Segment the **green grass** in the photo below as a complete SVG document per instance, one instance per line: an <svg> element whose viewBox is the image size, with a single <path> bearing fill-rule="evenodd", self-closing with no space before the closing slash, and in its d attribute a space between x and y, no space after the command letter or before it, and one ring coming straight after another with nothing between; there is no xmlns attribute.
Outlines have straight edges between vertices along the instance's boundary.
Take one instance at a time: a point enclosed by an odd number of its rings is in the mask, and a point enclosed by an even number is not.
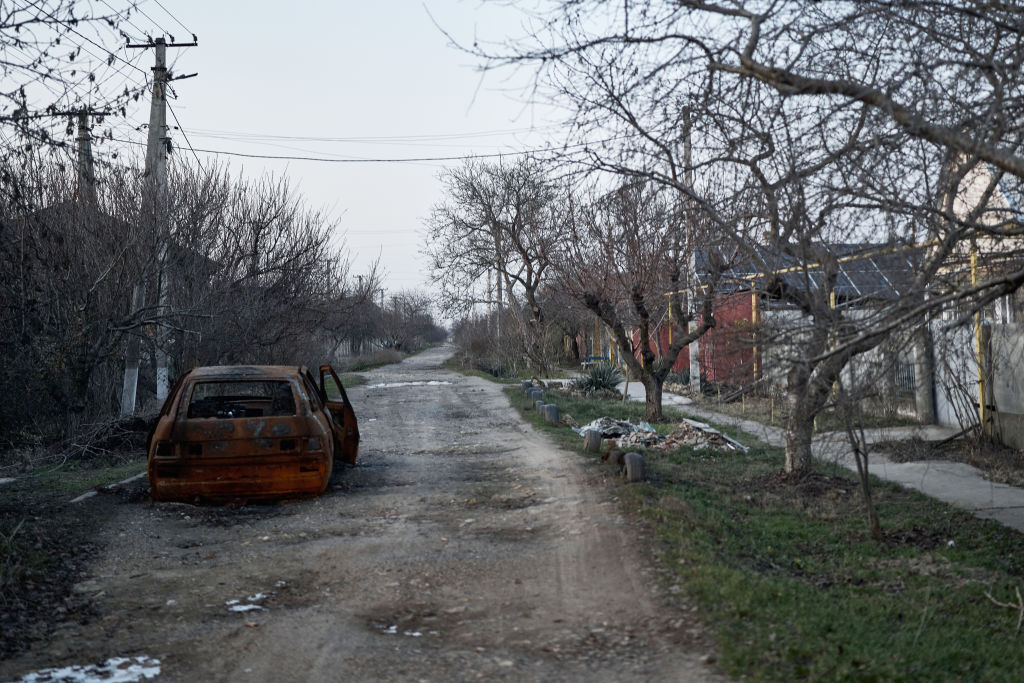
<svg viewBox="0 0 1024 683"><path fill-rule="evenodd" d="M725 403L718 402L714 396L704 396L698 405L704 408L734 417L746 419L768 425L783 427L787 418L785 401L754 397L750 397ZM918 420L900 415L886 415L864 411L855 417L863 428L871 428L909 426L920 424ZM825 409L817 416L815 429L819 432L841 431L846 429L845 419L843 415L831 409Z"/></svg>
<svg viewBox="0 0 1024 683"><path fill-rule="evenodd" d="M442 364L444 368L466 376L483 378L496 383L505 384L517 384L527 378L498 377L479 369L465 366L459 359L458 353L456 355L449 358Z"/></svg>
<svg viewBox="0 0 1024 683"><path fill-rule="evenodd" d="M366 383L367 379L364 375L353 373L344 373L340 375L340 379L344 387L348 388L358 386Z"/></svg>
<svg viewBox="0 0 1024 683"><path fill-rule="evenodd" d="M382 349L369 354L362 355L349 360L342 368L347 373L369 370L387 365L400 363L407 355L393 349Z"/></svg>
<svg viewBox="0 0 1024 683"><path fill-rule="evenodd" d="M752 447L747 454L680 449L669 453L647 451L648 482L622 486L624 506L647 522L657 548L665 582L677 586L699 606L701 619L717 638L720 665L729 675L764 681L818 680L956 680L1019 681L1024 670L1024 633L1016 635L1017 610L997 607L985 597L986 590L1002 602L1016 602L1015 588L1024 588L1024 536L994 522L982 520L937 501L876 479L873 488L885 536L881 544L871 539L855 478L843 468L821 464L800 483L780 477L784 453L730 428L722 430ZM582 424L597 416L632 417L643 414L643 405L547 397ZM582 440L567 428L546 425L519 388L505 390L526 419L563 446L582 454Z"/></svg>
<svg viewBox="0 0 1024 683"><path fill-rule="evenodd" d="M0 488L0 497L11 496L17 498L25 495L34 494L44 498L51 496L77 495L100 486L116 483L146 470L146 462L144 456L126 463L106 465L74 466L57 468L53 467L43 467L20 477L15 481Z"/></svg>

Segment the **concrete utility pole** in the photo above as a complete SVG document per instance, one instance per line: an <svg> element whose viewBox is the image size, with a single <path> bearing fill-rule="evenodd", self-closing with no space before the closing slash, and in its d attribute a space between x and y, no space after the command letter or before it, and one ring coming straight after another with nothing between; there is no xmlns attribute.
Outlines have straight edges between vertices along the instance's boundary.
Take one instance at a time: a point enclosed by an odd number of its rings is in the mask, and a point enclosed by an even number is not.
<svg viewBox="0 0 1024 683"><path fill-rule="evenodd" d="M166 48L163 38L158 38L155 45L156 64L153 70L154 82L147 150L146 173L151 186L155 232L157 236L158 290L158 316L165 315L167 306L168 274L166 265L169 234L168 188L167 179L167 160L170 144L166 123ZM167 335L167 327L158 321L156 328L155 352L156 376L156 398L160 402L167 398L169 380L167 355L165 350Z"/></svg>
<svg viewBox="0 0 1024 683"><path fill-rule="evenodd" d="M687 211L685 228L686 243L685 247L689 252L687 257L688 279L687 306L693 306L696 302L689 299L695 296L696 274L696 251L695 238L692 227L692 219ZM689 107L683 110L683 158L684 174L683 181L687 187L693 188L692 147L692 125ZM690 387L693 394L699 394L701 389L700 372L700 342L697 338L689 344L688 352L690 369ZM697 328L699 321L695 320L690 322L687 332L691 332Z"/></svg>
<svg viewBox="0 0 1024 683"><path fill-rule="evenodd" d="M78 130L77 141L78 193L79 199L95 204L96 202L95 180L89 121L89 112L82 111L77 114L77 126Z"/></svg>
<svg viewBox="0 0 1024 683"><path fill-rule="evenodd" d="M144 192L139 222L148 228L156 240L157 282L157 316L166 314L168 284L168 275L166 265L169 235L167 160L170 149L170 141L166 124L166 86L168 79L166 64L166 47L193 47L198 43L168 43L161 37L150 43L127 45L132 48L155 48L155 65L153 69L153 85L148 133ZM135 409L140 357L140 339L135 335L128 344L122 394L122 414L132 414ZM156 398L161 402L167 397L169 381L168 358L165 350L167 333L165 325L158 321L155 331ZM148 278L143 276L133 289L132 311L136 312L144 308Z"/></svg>
<svg viewBox="0 0 1024 683"><path fill-rule="evenodd" d="M150 228L157 239L158 283L158 300L162 309L166 293L163 281L163 268L166 252L166 200L167 196L166 173L166 102L165 98L166 78L166 45L163 38L159 38L152 45L146 44L131 47L155 47L155 60L145 171L146 180L139 223ZM122 414L133 414L135 409L140 357L140 340L137 335L130 340L128 347L122 393ZM158 350L157 371L157 396L159 401L166 396L167 368L162 352ZM144 308L148 279L144 277L133 288L132 311L136 312Z"/></svg>

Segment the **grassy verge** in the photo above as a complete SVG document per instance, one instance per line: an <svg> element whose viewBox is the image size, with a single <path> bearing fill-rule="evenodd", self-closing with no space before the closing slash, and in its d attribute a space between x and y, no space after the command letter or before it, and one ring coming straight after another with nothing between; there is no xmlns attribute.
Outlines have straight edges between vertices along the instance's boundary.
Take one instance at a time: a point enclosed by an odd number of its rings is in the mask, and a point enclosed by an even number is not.
<svg viewBox="0 0 1024 683"><path fill-rule="evenodd" d="M63 496L74 496L93 489L118 482L145 471L147 463L143 454L138 459L116 464L59 468L45 467L20 477L14 482L0 488L0 496L24 499L30 496L43 500L58 499Z"/></svg>
<svg viewBox="0 0 1024 683"><path fill-rule="evenodd" d="M74 595L71 589L96 549L90 541L109 508L88 503L88 511L77 505L69 505L68 501L86 491L123 480L146 469L144 456L140 450L135 456L67 463L61 467L44 467L20 476L13 482L0 486L0 633L0 659L23 650L36 642L45 642L54 624L70 614L88 611L88 603ZM129 495L129 491L119 489L119 496Z"/></svg>
<svg viewBox="0 0 1024 683"><path fill-rule="evenodd" d="M874 487L885 536L881 544L870 539L856 482L848 471L822 464L801 479L781 475L783 452L727 427L725 431L752 447L746 454L684 448L666 453L647 451L648 482L623 486L625 506L648 523L669 585L698 602L704 622L718 638L721 666L727 673L753 680L1020 680L1024 657L1017 631L1018 610L995 606L986 593L1005 603L1017 602L1015 590L1024 587L1024 535L907 490L875 480ZM548 399L582 423L600 415L634 417L643 406L557 397ZM565 447L582 453L582 440L565 427L546 426L520 390L508 388L510 399L526 418Z"/></svg>
<svg viewBox="0 0 1024 683"><path fill-rule="evenodd" d="M391 364L400 363L406 356L401 352L391 349L384 349L373 353L359 356L346 361L341 367L346 373L369 370Z"/></svg>
<svg viewBox="0 0 1024 683"><path fill-rule="evenodd" d="M355 373L343 373L340 377L343 386L347 388L358 386L367 383L367 378L363 375Z"/></svg>
<svg viewBox="0 0 1024 683"><path fill-rule="evenodd" d="M483 378L497 383L506 384L518 383L522 380L518 378L506 377L498 377L482 370L465 365L460 358L458 353L444 361L443 366L447 369L467 376Z"/></svg>
<svg viewBox="0 0 1024 683"><path fill-rule="evenodd" d="M703 396L698 401L698 406L734 417L751 420L765 425L784 426L787 418L785 401L758 397L747 397L729 402L719 402L714 396ZM918 425L918 420L898 415L889 415L877 414L865 411L857 417L864 428L876 428ZM815 429L819 432L840 431L846 428L845 419L843 415L833 410L824 410L817 417Z"/></svg>

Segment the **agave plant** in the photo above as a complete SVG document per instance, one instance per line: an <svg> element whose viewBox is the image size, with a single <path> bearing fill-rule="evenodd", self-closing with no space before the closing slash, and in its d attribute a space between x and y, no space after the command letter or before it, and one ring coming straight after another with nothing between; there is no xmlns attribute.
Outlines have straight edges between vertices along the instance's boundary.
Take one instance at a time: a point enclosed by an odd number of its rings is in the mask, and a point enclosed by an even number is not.
<svg viewBox="0 0 1024 683"><path fill-rule="evenodd" d="M623 375L619 367L610 363L600 363L589 368L588 372L572 382L572 388L589 393L604 390L615 391L618 384L623 381Z"/></svg>

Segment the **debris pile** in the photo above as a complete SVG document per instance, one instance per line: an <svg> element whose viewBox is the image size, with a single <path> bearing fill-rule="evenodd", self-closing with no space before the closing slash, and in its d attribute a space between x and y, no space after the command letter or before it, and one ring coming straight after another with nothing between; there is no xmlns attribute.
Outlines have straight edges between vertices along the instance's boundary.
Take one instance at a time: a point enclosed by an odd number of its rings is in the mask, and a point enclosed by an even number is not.
<svg viewBox="0 0 1024 683"><path fill-rule="evenodd" d="M654 430L648 422L641 422L636 424L623 420L619 420L609 417L601 417L582 427L574 427L574 431L582 437L589 430L593 430L601 433L602 438L615 438L641 431L654 433Z"/></svg>
<svg viewBox="0 0 1024 683"><path fill-rule="evenodd" d="M663 391L665 391L676 394L685 395L690 393L690 386L686 384L674 382L666 382L663 386Z"/></svg>
<svg viewBox="0 0 1024 683"><path fill-rule="evenodd" d="M675 450L681 447L690 447L698 450L708 448L721 451L738 451L747 452L748 448L705 423L684 419L672 433L666 436L655 431L648 422L633 423L608 417L601 417L582 427L573 427L574 431L581 436L585 436L588 430L598 431L602 438L614 440L611 447L624 450L634 447L642 447L665 451Z"/></svg>
<svg viewBox="0 0 1024 683"><path fill-rule="evenodd" d="M672 433L652 447L658 450L673 450L685 446L691 447L697 450L707 448L718 450L730 450L747 452L748 448L705 423L692 420L684 419Z"/></svg>
<svg viewBox="0 0 1024 683"><path fill-rule="evenodd" d="M665 436L652 430L651 432L639 430L635 432L625 435L616 440L617 447L621 449L626 449L634 447L657 448L663 443L666 438Z"/></svg>

